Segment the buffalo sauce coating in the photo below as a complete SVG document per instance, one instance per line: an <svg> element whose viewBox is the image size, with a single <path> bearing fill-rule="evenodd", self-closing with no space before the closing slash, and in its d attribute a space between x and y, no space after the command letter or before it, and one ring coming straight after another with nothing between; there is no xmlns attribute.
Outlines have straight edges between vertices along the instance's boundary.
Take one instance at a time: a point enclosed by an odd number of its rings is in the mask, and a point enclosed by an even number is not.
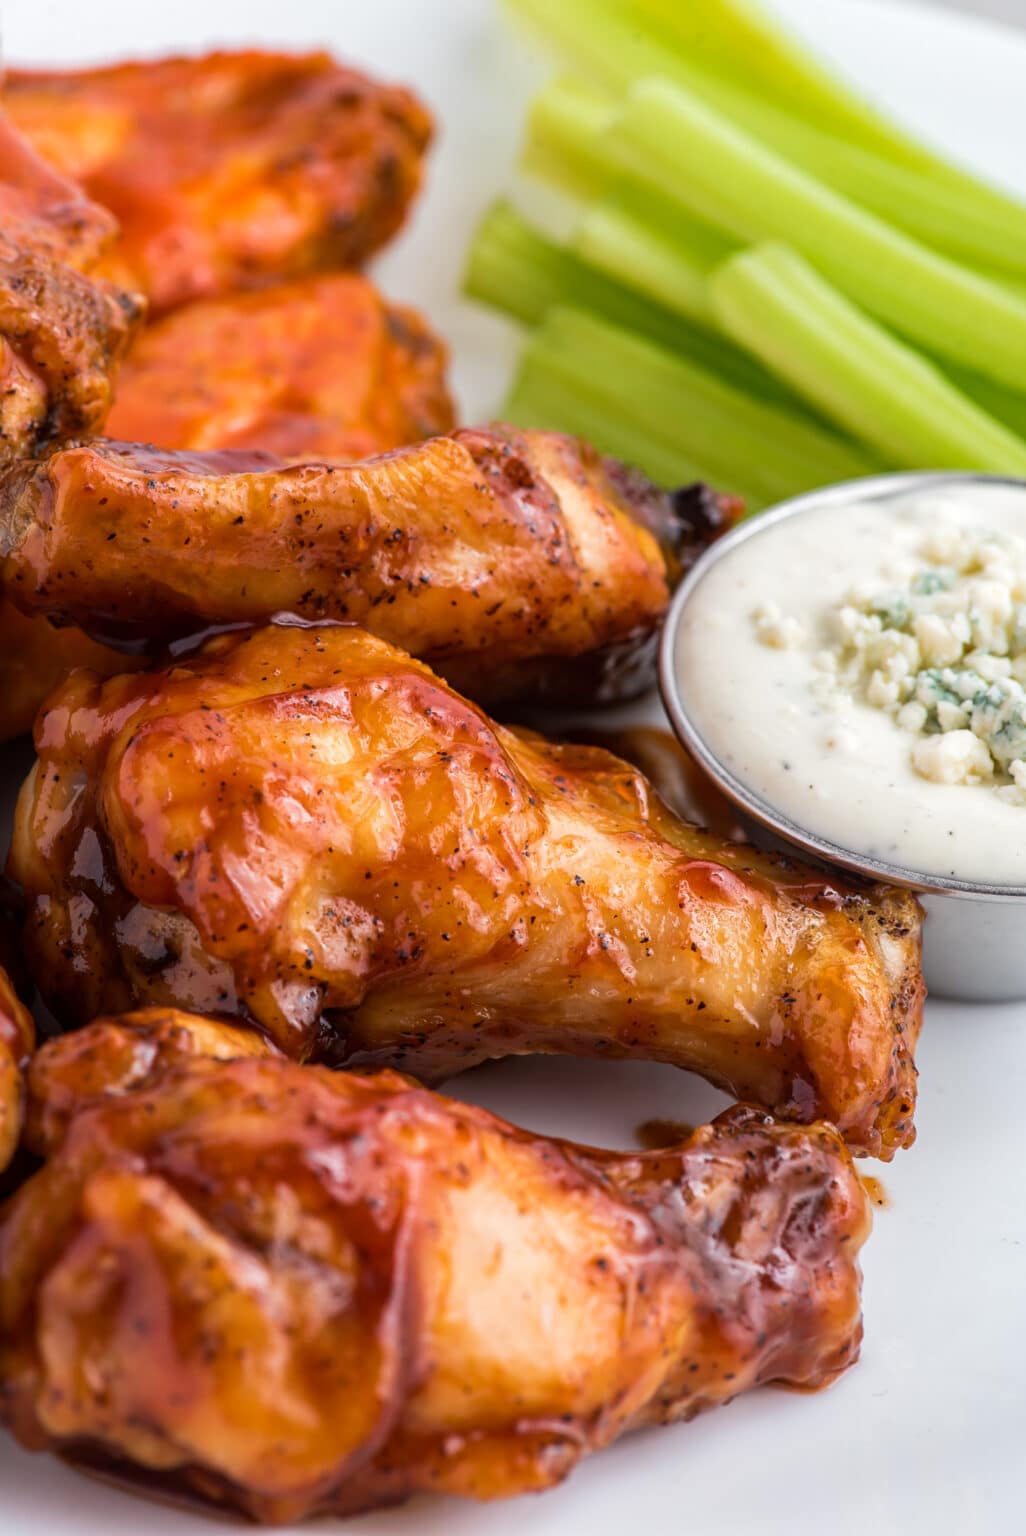
<svg viewBox="0 0 1026 1536"><path fill-rule="evenodd" d="M111 404L115 373L142 313L137 299L91 274L117 230L113 217L45 163L19 137L5 117L0 114L0 465L40 452L73 435L100 430ZM0 597L0 741L28 729L40 700L74 660L103 667L102 648L67 633L58 636L42 618L26 618Z"/></svg>
<svg viewBox="0 0 1026 1536"><path fill-rule="evenodd" d="M139 665L137 660L96 642L74 627L56 629L44 617L27 617L6 600L0 598L0 741L29 732L36 714L45 697L76 667L87 667L106 676L131 670Z"/></svg>
<svg viewBox="0 0 1026 1536"><path fill-rule="evenodd" d="M385 1073L363 1078L264 1058L209 1064L195 1057L105 1098L101 1085L113 1024L73 1045L88 1085L39 1173L23 1186L0 1221L0 1412L24 1445L87 1448L270 1521L367 1508L426 1490L492 1498L547 1487L627 1428L691 1416L766 1380L819 1387L856 1358L860 1334L858 1250L868 1231L868 1204L840 1138L830 1127L786 1128L749 1109L734 1109L681 1145L653 1154L616 1156L543 1139ZM44 1056L64 1053L68 1039L44 1048ZM58 1064L42 1081L69 1080Z"/></svg>
<svg viewBox="0 0 1026 1536"><path fill-rule="evenodd" d="M6 971L0 968L0 1173L7 1167L16 1150L23 1123L24 1097L24 1075L35 1041L35 1031L31 1015L19 999Z"/></svg>
<svg viewBox="0 0 1026 1536"><path fill-rule="evenodd" d="M24 1143L30 1152L41 1159L59 1146L73 1117L86 1101L151 1086L169 1073L198 1059L215 1062L266 1056L276 1058L279 1054L271 1042L253 1030L220 1020L169 1008L148 1008L98 1021L62 1037L52 1048L39 1050L28 1063L26 1074L28 1088Z"/></svg>
<svg viewBox="0 0 1026 1536"><path fill-rule="evenodd" d="M40 160L0 113L0 465L36 452L78 434L100 430L113 398L113 377L141 314L141 301L95 275L96 263L117 229L108 212L85 199L80 190Z"/></svg>
<svg viewBox="0 0 1026 1536"><path fill-rule="evenodd" d="M913 1049L921 1014L917 905L905 893L846 884L677 822L636 771L597 748L561 747L496 726L421 665L357 629L275 629L219 637L176 669L102 684L80 673L58 693L37 726L38 765L22 796L10 868L29 896L28 947L38 981L56 1007L79 1019L148 1003L219 1012L252 1020L292 1056L352 1064L400 1064L419 1074L441 1075L495 1056L533 1050L669 1061L793 1119L832 1118L855 1147L887 1156L912 1138Z"/></svg>
<svg viewBox="0 0 1026 1536"><path fill-rule="evenodd" d="M75 180L117 217L122 237L105 264L114 277L147 294L153 314L188 301L324 269L359 265L400 227L420 182L422 158L431 136L431 117L410 91L377 83L321 53L295 54L245 50L73 71L7 71L4 95L9 116L47 161Z"/></svg>
<svg viewBox="0 0 1026 1536"><path fill-rule="evenodd" d="M672 733L659 727L635 726L616 730L600 728L580 730L571 738L587 745L599 746L634 765L642 772L671 811L684 820L717 832L729 840L743 842L746 838L734 807Z"/></svg>
<svg viewBox="0 0 1026 1536"><path fill-rule="evenodd" d="M861 1175L861 1181L867 1195L874 1206L883 1209L889 1208L891 1204L891 1198L883 1182L877 1177L866 1175Z"/></svg>
<svg viewBox="0 0 1026 1536"><path fill-rule="evenodd" d="M286 460L360 459L452 429L455 410L445 382L447 348L416 312L387 303L363 274L348 272L323 275L265 289L186 305L148 327L139 338L119 376L116 402L107 423L108 437L184 450L260 447Z"/></svg>
<svg viewBox="0 0 1026 1536"><path fill-rule="evenodd" d="M458 432L359 463L286 465L254 450L190 453L98 440L10 470L0 478L0 540L5 590L24 611L80 624L100 639L155 642L214 624L269 621L277 613L358 623L416 655L463 669L484 692L495 691L506 668L526 661L640 650L647 659L669 599L678 524L667 498L634 485L629 500L598 455L581 442L560 435L499 428Z"/></svg>

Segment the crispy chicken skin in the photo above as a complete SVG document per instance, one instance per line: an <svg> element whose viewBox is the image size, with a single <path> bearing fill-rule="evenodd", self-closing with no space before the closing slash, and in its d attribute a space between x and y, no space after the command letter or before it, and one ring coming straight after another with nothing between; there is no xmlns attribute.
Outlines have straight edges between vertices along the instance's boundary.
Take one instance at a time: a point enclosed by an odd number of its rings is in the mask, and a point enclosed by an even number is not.
<svg viewBox="0 0 1026 1536"><path fill-rule="evenodd" d="M445 383L448 349L415 311L386 303L370 281L358 273L338 273L186 306L144 330L120 376L117 399L106 430L111 437L176 449L263 448L284 459L359 459L453 429L456 414Z"/></svg>
<svg viewBox="0 0 1026 1536"><path fill-rule="evenodd" d="M598 748L560 747L498 727L417 662L356 628L276 628L218 637L170 671L103 682L78 673L54 696L36 728L38 764L22 792L9 870L28 897L27 950L37 981L60 1016L80 1021L144 1004L175 1005L254 1021L290 1056L342 1064L396 1065L435 1078L492 1057L535 1051L659 1059L691 1070L792 1120L832 1119L855 1149L886 1157L913 1139L914 1051L921 1015L918 905L906 892L851 884L696 830L670 816L639 773Z"/></svg>
<svg viewBox="0 0 1026 1536"><path fill-rule="evenodd" d="M0 1414L26 1447L52 1446L127 1473L133 1468L268 1521L289 1521L314 1512L350 1513L427 1490L486 1499L539 1490L562 1480L582 1457L636 1426L685 1419L764 1381L821 1387L856 1359L861 1332L857 1252L869 1229L868 1201L834 1129L781 1127L753 1109L735 1108L676 1147L645 1154L610 1154L536 1136L386 1072L364 1078L268 1059L204 1061L214 1024L197 1021L206 1043L149 1059L126 1086L124 1064L144 1015L131 1026L110 1022L44 1047L32 1071L33 1124L47 1126L45 1165L18 1192L0 1218ZM78 1098L48 1122L46 1100L55 1083L64 1099Z"/></svg>
<svg viewBox="0 0 1026 1536"><path fill-rule="evenodd" d="M285 466L253 453L174 454L100 439L0 473L0 565L5 591L24 611L76 622L102 640L168 639L214 624L264 622L283 610L307 619L352 621L435 664L476 697L491 700L536 692L540 672L552 673L576 697L613 697L649 681L658 628L680 567L717 534L734 507L709 496L671 497L571 437L499 427L461 431L358 464Z"/></svg>
<svg viewBox="0 0 1026 1536"><path fill-rule="evenodd" d="M108 213L88 201L78 189L43 163L0 114L0 464L82 433L99 430L111 404L113 375L141 314L140 300L89 274L117 229Z"/></svg>
<svg viewBox="0 0 1026 1536"><path fill-rule="evenodd" d="M0 968L0 1173L6 1168L17 1148L22 1128L24 1109L24 1076L35 1041L35 1031L31 1014L19 999L7 970ZM0 935L0 961L6 960L5 935Z"/></svg>
<svg viewBox="0 0 1026 1536"><path fill-rule="evenodd" d="M379 84L319 53L289 54L253 50L139 62L75 71L8 71L4 98L13 121L47 160L113 212L121 227L121 241L106 263L111 275L148 295L153 314L186 302L324 270L359 265L399 229L420 183L422 159L433 130L427 110L405 89Z"/></svg>

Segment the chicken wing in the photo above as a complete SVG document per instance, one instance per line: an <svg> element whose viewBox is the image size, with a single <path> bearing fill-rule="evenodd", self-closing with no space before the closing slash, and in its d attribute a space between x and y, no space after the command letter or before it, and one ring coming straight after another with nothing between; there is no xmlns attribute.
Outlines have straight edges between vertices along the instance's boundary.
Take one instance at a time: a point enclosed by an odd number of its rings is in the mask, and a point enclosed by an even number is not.
<svg viewBox="0 0 1026 1536"><path fill-rule="evenodd" d="M33 1017L19 999L7 971L0 967L0 1173L5 1169L16 1151L21 1133L24 1109L24 1076L35 1039ZM0 938L0 960L5 959L4 944Z"/></svg>
<svg viewBox="0 0 1026 1536"><path fill-rule="evenodd" d="M356 274L338 274L227 300L190 305L142 333L121 372L111 421L128 435L174 447L266 445L284 457L310 455L359 457L451 428L454 413L445 383L446 350L414 312L385 304L368 281ZM64 356L60 336L74 320L65 304L28 331L21 360L7 349L18 376L0 399L0 455L30 455L40 435L99 428L111 401L110 379L115 357L130 333L127 328L106 362L102 346L94 354L93 374L76 371L74 347ZM57 630L43 618L24 615L0 598L0 741L28 730L43 699L73 666L88 666L109 675L133 664L72 626ZM50 224L40 219L40 237L59 245L55 229L64 233L77 259L93 261L110 233L109 218L36 162L42 188L48 189ZM51 412L51 387L24 362L44 332L45 319L57 340L47 355L54 370L68 369L67 389ZM93 291L103 314L115 301L110 288L66 271L62 286L76 301Z"/></svg>
<svg viewBox="0 0 1026 1536"><path fill-rule="evenodd" d="M87 200L77 188L44 164L0 115L0 464L58 443L75 434L99 430L111 405L113 376L141 315L142 301L89 274L117 232L112 215ZM25 618L0 598L0 740L26 730L48 689L74 664L111 668L101 648L70 629L59 637L45 620Z"/></svg>
<svg viewBox="0 0 1026 1536"><path fill-rule="evenodd" d="M136 669L138 660L96 642L75 627L55 628L46 618L25 616L11 603L0 597L0 742L30 731L40 706L57 685L76 667L87 667L105 676Z"/></svg>
<svg viewBox="0 0 1026 1536"><path fill-rule="evenodd" d="M497 727L417 662L356 628L277 628L219 637L169 671L100 682L80 672L59 689L37 725L38 763L21 797L10 870L28 897L27 948L36 979L59 1015L80 1021L150 1002L255 1021L288 1055L340 1064L396 1065L438 1078L491 1057L534 1051L653 1058L685 1067L788 1118L834 1120L854 1148L887 1157L913 1138L914 1048L922 1012L918 905L907 892L858 886L695 830L671 817L636 771L599 749L560 747Z"/></svg>
<svg viewBox="0 0 1026 1536"><path fill-rule="evenodd" d="M422 158L431 137L431 117L410 92L374 82L325 55L240 51L71 71L8 71L4 97L12 119L47 160L115 214L122 239L106 265L111 275L146 294L154 314L190 300L262 285L277 280L361 263L398 230L420 183Z"/></svg>
<svg viewBox="0 0 1026 1536"><path fill-rule="evenodd" d="M659 625L678 571L720 530L733 505L696 494L674 499L567 436L501 428L465 430L359 464L285 466L253 453L172 454L102 439L0 472L0 567L6 594L26 612L75 621L103 640L166 639L213 625L262 622L285 610L308 620L353 621L437 665L475 697L492 699L566 688L576 700L611 697L650 682Z"/></svg>
<svg viewBox="0 0 1026 1536"><path fill-rule="evenodd" d="M819 1387L856 1359L860 1337L858 1250L870 1227L868 1201L834 1129L778 1127L753 1109L734 1109L678 1146L646 1154L614 1155L530 1135L479 1109L439 1097L389 1072L360 1078L272 1058L210 1062L184 1044L178 1061L152 1056L125 1086L132 1027L109 1023L44 1047L32 1070L34 1123L46 1124L46 1098L55 1082L79 1099L48 1124L47 1161L10 1202L0 1222L0 1413L26 1447L54 1447L195 1492L264 1520L287 1521L315 1512L348 1513L427 1491L490 1499L545 1488L563 1479L582 1457L636 1426L688 1418L764 1381Z"/></svg>
<svg viewBox="0 0 1026 1536"><path fill-rule="evenodd" d="M42 162L0 114L0 464L59 442L73 435L100 429L112 400L112 378L142 311L138 298L88 274L117 230L112 218Z"/></svg>
<svg viewBox="0 0 1026 1536"><path fill-rule="evenodd" d="M387 304L366 277L344 272L251 293L187 305L144 330L120 376L117 399L107 429L111 437L176 449L264 448L284 459L360 459L451 430L456 418L445 380L447 348L415 311Z"/></svg>
<svg viewBox="0 0 1026 1536"><path fill-rule="evenodd" d="M736 808L671 732L658 727L638 726L614 730L597 727L576 729L570 739L585 745L600 747L638 768L666 806L680 819L713 832L729 841L746 842L747 836Z"/></svg>
<svg viewBox="0 0 1026 1536"><path fill-rule="evenodd" d="M201 1060L212 1062L264 1057L284 1059L273 1044L254 1030L217 1019L169 1008L150 1008L96 1021L49 1044L30 1061L26 1075L29 1087L23 1142L41 1160L59 1147L75 1114L88 1102L153 1087L171 1072Z"/></svg>

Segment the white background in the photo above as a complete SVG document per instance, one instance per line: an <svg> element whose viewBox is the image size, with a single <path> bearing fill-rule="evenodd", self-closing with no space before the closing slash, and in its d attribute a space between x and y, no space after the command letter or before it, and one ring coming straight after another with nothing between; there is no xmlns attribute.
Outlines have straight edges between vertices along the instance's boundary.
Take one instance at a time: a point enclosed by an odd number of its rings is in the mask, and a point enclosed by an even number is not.
<svg viewBox="0 0 1026 1536"><path fill-rule="evenodd" d="M937 4L1012 23L1026 27L1026 0L926 0L926 3Z"/></svg>

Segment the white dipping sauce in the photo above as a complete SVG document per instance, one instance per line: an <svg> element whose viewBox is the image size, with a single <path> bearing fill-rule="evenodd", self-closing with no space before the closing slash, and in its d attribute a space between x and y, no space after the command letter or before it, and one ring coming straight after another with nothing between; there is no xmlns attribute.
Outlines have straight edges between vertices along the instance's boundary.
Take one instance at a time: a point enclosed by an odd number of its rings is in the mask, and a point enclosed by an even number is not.
<svg viewBox="0 0 1026 1536"><path fill-rule="evenodd" d="M841 687L824 689L821 657L831 621L855 587L881 589L907 578L928 535L947 525L981 537L992 532L1026 539L1026 488L983 482L879 495L814 507L759 528L711 565L682 610L675 655L682 705L710 751L753 796L801 828L843 850L922 873L992 884L1026 884L1026 806L1001 797L989 784L945 784L924 779L911 764L914 738L889 714ZM770 604L784 617L783 649L767 643L756 616Z"/></svg>

